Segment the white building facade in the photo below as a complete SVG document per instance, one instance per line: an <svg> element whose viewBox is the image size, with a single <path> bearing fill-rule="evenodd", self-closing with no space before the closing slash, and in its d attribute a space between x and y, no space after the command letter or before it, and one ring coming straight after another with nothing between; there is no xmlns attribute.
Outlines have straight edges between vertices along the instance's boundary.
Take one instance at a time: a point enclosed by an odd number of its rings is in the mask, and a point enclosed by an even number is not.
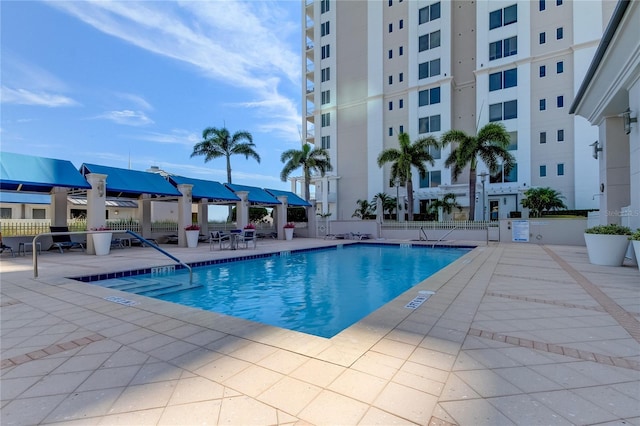
<svg viewBox="0 0 640 426"><path fill-rule="evenodd" d="M508 174L500 172L479 179L475 194L468 194L468 173L463 173L456 182L443 164L451 148L433 152L435 163L423 179L413 171L414 212L425 212L430 201L452 192L463 207L476 202L476 220L505 218L522 209L519 203L525 190L531 187L550 187L562 193L569 209L599 208L597 163L592 157L592 143L598 139L598 130L582 117L569 114L569 108L588 67L615 6L615 2L550 0L524 1L465 1L389 0L370 2L363 1L305 0L303 4L303 127L307 142L328 149L334 169L325 179L315 178L317 206L321 213L331 213L331 219L350 219L358 199L370 200L380 191L406 200L405 187L396 188L389 180L389 166L377 167L377 156L385 149L398 146L398 134L405 131L412 140L431 135L437 138L445 131L455 129L471 134L488 122L497 121L505 125L511 136L510 150L517 160L517 167ZM487 172L486 166L479 164L478 175Z"/></svg>

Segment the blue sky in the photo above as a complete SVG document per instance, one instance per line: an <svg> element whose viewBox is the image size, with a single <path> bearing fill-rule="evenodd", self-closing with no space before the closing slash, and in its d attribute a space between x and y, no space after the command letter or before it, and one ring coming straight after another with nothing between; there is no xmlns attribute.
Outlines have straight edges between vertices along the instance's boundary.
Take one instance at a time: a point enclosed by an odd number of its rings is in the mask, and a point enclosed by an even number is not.
<svg viewBox="0 0 640 426"><path fill-rule="evenodd" d="M231 132L246 130L252 134L262 163L239 156L231 157L233 183L289 190L291 185L278 179L283 165L279 160L282 150L300 147L300 1L219 1L169 2L1 1L1 111L0 134L2 151L66 159L78 167L84 162L140 170L156 166L176 175L226 182L225 160L220 159L205 163L203 157L189 158L205 127L226 127Z"/></svg>

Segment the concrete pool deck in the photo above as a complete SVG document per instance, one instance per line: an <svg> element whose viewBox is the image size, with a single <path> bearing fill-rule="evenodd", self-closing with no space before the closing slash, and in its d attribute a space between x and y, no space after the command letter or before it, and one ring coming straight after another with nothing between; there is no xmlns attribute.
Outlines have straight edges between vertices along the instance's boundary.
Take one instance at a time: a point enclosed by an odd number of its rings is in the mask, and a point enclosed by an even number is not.
<svg viewBox="0 0 640 426"><path fill-rule="evenodd" d="M39 278L34 279L31 257L2 256L0 261L1 355L0 385L2 425L51 424L141 425L216 424L249 425L324 424L518 425L545 424L640 424L640 273L635 265L615 268L589 265L585 247L481 243L475 250L330 340L77 282L66 277L167 265L169 261L151 248L114 249L109 256L90 256L77 251L66 253L48 252L39 257ZM337 244L339 240L298 239L291 241L261 240L256 250L210 251L207 243L193 249L163 245L169 252L188 263L217 258ZM436 293L415 310L404 307L423 289ZM114 296L139 303L130 307L104 298Z"/></svg>

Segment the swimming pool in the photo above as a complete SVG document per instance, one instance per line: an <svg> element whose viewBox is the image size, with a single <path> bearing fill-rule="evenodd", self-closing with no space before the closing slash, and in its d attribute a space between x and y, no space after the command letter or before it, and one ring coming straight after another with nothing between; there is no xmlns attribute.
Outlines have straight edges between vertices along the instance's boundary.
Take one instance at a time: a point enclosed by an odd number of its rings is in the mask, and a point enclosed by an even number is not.
<svg viewBox="0 0 640 426"><path fill-rule="evenodd" d="M384 244L354 244L309 251L277 254L267 257L217 264L193 269L193 288L162 295L149 295L162 300L225 314L323 337L331 337L348 327L465 254L470 249L415 247ZM109 288L115 283L123 290L141 289L148 281L169 280L176 282L188 280L186 271L178 271L163 277L144 275L92 282Z"/></svg>

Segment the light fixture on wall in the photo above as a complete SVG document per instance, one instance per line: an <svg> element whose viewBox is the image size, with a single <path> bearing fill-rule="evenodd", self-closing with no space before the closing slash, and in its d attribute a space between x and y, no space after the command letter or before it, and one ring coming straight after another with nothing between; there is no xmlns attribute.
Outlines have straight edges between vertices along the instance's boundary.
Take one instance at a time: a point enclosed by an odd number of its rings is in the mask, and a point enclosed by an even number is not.
<svg viewBox="0 0 640 426"><path fill-rule="evenodd" d="M597 160L598 158L598 153L603 151L603 148L600 146L598 141L596 141L588 146L593 146L593 158Z"/></svg>
<svg viewBox="0 0 640 426"><path fill-rule="evenodd" d="M623 119L624 129L626 135L630 134L631 130L631 124L633 123L637 123L638 120L637 117L631 117L631 111L628 107L627 110L622 113L621 115Z"/></svg>

